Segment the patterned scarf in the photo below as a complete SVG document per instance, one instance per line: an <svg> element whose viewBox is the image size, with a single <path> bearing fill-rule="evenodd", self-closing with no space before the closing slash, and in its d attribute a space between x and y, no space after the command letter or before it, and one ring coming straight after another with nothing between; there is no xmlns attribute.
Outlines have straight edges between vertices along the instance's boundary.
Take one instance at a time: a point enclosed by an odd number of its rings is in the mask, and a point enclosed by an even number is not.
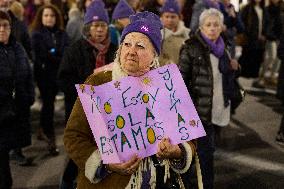
<svg viewBox="0 0 284 189"><path fill-rule="evenodd" d="M104 66L106 64L105 59L106 54L108 51L108 49L110 45L110 39L108 36L105 40L100 43L96 43L89 39L86 40L99 51L98 54L94 48L93 53L96 58L96 62L95 63L96 67L94 68L98 68Z"/></svg>

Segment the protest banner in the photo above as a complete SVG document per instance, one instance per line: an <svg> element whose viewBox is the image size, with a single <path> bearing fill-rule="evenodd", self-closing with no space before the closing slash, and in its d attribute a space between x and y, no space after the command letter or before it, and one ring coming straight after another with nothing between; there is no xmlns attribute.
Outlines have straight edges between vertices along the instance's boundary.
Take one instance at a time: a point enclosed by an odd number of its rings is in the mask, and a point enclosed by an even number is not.
<svg viewBox="0 0 284 189"><path fill-rule="evenodd" d="M94 86L82 84L77 84L76 88L89 124L102 157L103 163L118 163L129 160L135 153L140 157L147 157L156 153L159 141L164 137L169 137L172 144L177 144L201 137L206 135L201 122L179 71L175 64L170 64L151 71L140 77L134 77L130 76L98 86Z"/></svg>

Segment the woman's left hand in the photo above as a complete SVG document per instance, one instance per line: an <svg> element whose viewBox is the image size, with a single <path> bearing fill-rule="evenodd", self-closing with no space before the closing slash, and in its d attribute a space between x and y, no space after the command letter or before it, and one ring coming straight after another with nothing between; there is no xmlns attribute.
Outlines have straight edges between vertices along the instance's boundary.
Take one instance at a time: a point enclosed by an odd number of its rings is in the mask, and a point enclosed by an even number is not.
<svg viewBox="0 0 284 189"><path fill-rule="evenodd" d="M230 63L232 70L238 71L236 70L238 70L240 66L237 60L235 59L231 59Z"/></svg>
<svg viewBox="0 0 284 189"><path fill-rule="evenodd" d="M157 154L156 154L158 158L167 159L180 159L182 155L182 152L178 145L172 145L169 138L163 138L158 145L158 150Z"/></svg>

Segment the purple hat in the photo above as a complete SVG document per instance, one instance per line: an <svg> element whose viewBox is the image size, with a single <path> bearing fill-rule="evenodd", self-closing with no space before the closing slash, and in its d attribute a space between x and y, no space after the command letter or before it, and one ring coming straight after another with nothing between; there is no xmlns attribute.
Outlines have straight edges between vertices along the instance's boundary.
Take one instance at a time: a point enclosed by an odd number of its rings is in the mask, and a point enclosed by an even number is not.
<svg viewBox="0 0 284 189"><path fill-rule="evenodd" d="M128 3L124 0L120 0L116 6L113 12L112 17L113 20L123 18L128 18L130 15L135 14L134 10L132 9Z"/></svg>
<svg viewBox="0 0 284 189"><path fill-rule="evenodd" d="M145 35L149 38L153 45L157 53L160 54L162 38L160 30L162 29L162 24L159 17L155 14L151 12L146 11L144 12L140 12L134 15L130 15L130 24L124 28L123 32L122 30L121 41L119 42L122 42L127 34L133 32L137 32L141 33Z"/></svg>
<svg viewBox="0 0 284 189"><path fill-rule="evenodd" d="M161 12L160 10L161 13L168 12L178 14L180 14L180 8L178 2L175 0L166 0L164 4L161 8Z"/></svg>
<svg viewBox="0 0 284 189"><path fill-rule="evenodd" d="M86 10L86 12L84 18L84 24L87 24L93 21L103 21L109 24L109 18L107 10L105 9L105 5L103 1L101 0L94 0L89 6Z"/></svg>

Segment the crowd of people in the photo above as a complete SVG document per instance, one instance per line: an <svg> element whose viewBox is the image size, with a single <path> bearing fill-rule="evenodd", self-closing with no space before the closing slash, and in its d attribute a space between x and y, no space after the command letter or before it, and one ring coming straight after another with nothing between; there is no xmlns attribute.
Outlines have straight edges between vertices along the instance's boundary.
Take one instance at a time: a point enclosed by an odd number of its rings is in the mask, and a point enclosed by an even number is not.
<svg viewBox="0 0 284 189"><path fill-rule="evenodd" d="M48 154L55 157L60 153L57 147L54 126L54 103L59 90L64 93L65 115L65 126L64 141L65 149L70 159L65 169L60 185L61 189L88 188L199 188L214 189L214 165L215 137L219 130L229 124L232 113L236 107L232 106L238 77L254 78L253 86L275 88L278 98L284 103L284 3L280 0L270 0L266 6L264 0L251 0L238 11L229 0L105 0L0 0L0 173L0 189L8 189L12 187L12 178L9 163L10 156L17 157L20 165L27 162L21 148L31 145L30 108L36 98L40 98L42 104L39 124L37 128L37 139L46 141ZM118 164L103 164L81 104L77 99L75 84L80 83L98 85L128 76L140 76L157 67L172 63L177 64L187 87L207 135L198 139L177 145L171 144L169 139L165 138L159 142L157 155L146 158L133 156L129 161ZM281 125L275 141L284 145L284 113ZM242 50L241 57L236 57L236 46L240 46ZM35 97L35 87L39 88L39 97ZM157 160L166 160L156 165ZM107 71L101 72L100 69L105 67ZM148 30L142 30L146 25Z"/></svg>

